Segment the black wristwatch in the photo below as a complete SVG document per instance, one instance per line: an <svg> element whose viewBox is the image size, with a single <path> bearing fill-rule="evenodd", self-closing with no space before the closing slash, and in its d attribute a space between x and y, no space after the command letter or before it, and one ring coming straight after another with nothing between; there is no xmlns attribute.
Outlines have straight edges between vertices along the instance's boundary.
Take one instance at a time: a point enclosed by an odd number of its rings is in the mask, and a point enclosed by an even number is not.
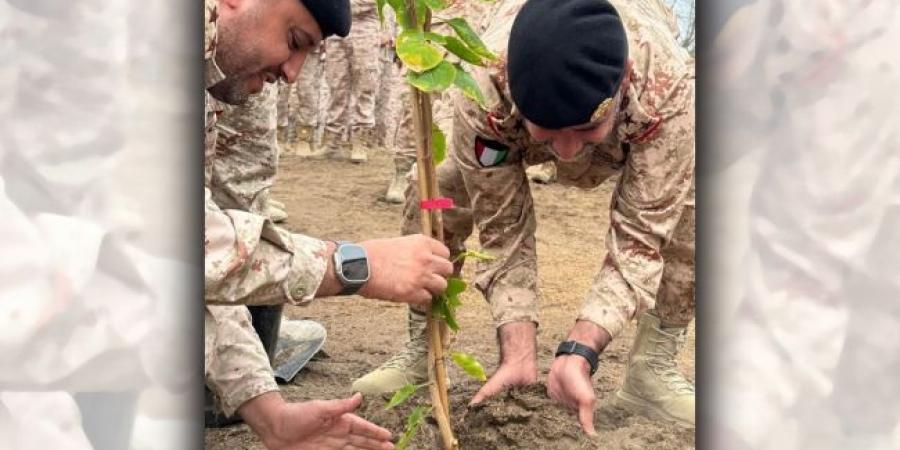
<svg viewBox="0 0 900 450"><path fill-rule="evenodd" d="M555 354L555 358L561 355L575 354L584 357L589 363L591 368L589 373L592 377L598 368L598 362L599 354L587 346L574 341L566 341L561 343L560 343Z"/></svg>
<svg viewBox="0 0 900 450"><path fill-rule="evenodd" d="M345 241L336 242L336 248L333 257L335 275L343 287L339 295L351 295L356 293L369 280L369 267L366 253L364 248L356 244Z"/></svg>

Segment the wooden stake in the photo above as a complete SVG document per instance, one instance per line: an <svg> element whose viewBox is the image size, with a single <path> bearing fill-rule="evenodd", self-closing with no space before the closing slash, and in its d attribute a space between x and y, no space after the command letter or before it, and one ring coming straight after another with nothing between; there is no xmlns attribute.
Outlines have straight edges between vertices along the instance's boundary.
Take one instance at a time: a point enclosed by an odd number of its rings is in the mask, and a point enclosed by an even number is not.
<svg viewBox="0 0 900 450"><path fill-rule="evenodd" d="M427 314L426 330L429 348L428 355L428 373L434 414L440 429L444 450L458 450L458 442L454 437L450 420L449 400L447 392L447 377L444 363L442 335L446 335L446 324L434 318L429 310ZM430 96L411 86L413 96L414 118L416 132L417 168L417 185L420 199L431 199L439 197L439 192L431 145L431 128L432 120ZM420 211L420 220L423 233L443 242L443 229L440 209Z"/></svg>
<svg viewBox="0 0 900 450"><path fill-rule="evenodd" d="M458 450L458 443L453 434L450 418L449 401L447 393L447 379L443 353L443 336L447 335L446 324L435 319L429 309L426 316L426 332L428 339L428 360L429 390L431 394L434 415L438 424L445 450ZM439 192L433 156L431 139L432 115L430 96L410 85L413 101L413 116L416 134L417 176L419 200L439 198ZM420 210L421 232L443 242L443 231L441 210ZM406 0L407 28L412 28L417 20L414 0ZM427 31L430 27L430 13L425 17L423 29Z"/></svg>

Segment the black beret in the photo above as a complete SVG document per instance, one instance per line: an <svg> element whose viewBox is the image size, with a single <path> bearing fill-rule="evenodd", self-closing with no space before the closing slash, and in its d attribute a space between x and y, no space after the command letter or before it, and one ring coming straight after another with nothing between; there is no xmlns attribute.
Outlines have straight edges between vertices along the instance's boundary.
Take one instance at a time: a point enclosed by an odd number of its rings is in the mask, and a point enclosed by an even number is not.
<svg viewBox="0 0 900 450"><path fill-rule="evenodd" d="M527 0L514 20L508 44L507 65L509 85L513 101L525 118L543 128L559 129L591 122L595 112L604 101L615 95L622 79L628 56L628 44L624 26L615 8L606 0Z"/></svg>
<svg viewBox="0 0 900 450"><path fill-rule="evenodd" d="M346 37L349 33L351 25L351 12L349 0L300 0L315 19L319 26L322 32L323 38L335 35L342 37Z"/></svg>

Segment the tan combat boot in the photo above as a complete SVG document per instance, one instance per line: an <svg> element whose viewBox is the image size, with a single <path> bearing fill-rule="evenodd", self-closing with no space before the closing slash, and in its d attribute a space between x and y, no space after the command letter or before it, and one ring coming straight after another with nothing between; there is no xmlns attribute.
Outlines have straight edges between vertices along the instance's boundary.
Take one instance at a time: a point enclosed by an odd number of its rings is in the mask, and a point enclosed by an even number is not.
<svg viewBox="0 0 900 450"><path fill-rule="evenodd" d="M531 181L542 184L548 184L554 182L556 179L556 165L552 162L546 162L536 166L531 166L526 169L526 174Z"/></svg>
<svg viewBox="0 0 900 450"><path fill-rule="evenodd" d="M409 318L409 330L410 338L403 351L394 355L386 362L374 370L355 381L352 386L352 391L368 396L394 392L406 385L412 383L419 384L427 381L427 339L425 335L425 328L426 316L422 313L410 311Z"/></svg>
<svg viewBox="0 0 900 450"><path fill-rule="evenodd" d="M366 144L355 138L351 140L351 151L350 158L351 162L356 163L363 163L367 161L367 151Z"/></svg>
<svg viewBox="0 0 900 450"><path fill-rule="evenodd" d="M685 427L695 428L695 394L694 387L677 369L675 358L685 341L686 327L660 327L660 319L648 313L642 313L639 319L637 335L630 353L624 386L615 393L624 406L635 412L652 418L673 421Z"/></svg>
<svg viewBox="0 0 900 450"><path fill-rule="evenodd" d="M321 145L312 149L308 157L310 159L318 160L329 159L340 159L342 156L342 140L340 135L326 130L322 136Z"/></svg>
<svg viewBox="0 0 900 450"><path fill-rule="evenodd" d="M395 169L395 173L386 193L385 199L388 203L397 204L403 204L405 200L405 193L409 183L408 178L408 174L410 170L410 164L405 161L400 163L396 159L394 163Z"/></svg>
<svg viewBox="0 0 900 450"><path fill-rule="evenodd" d="M314 152L312 143L313 141L313 131L312 127L302 125L297 128L298 137L294 147L294 152L297 156L304 157L310 157Z"/></svg>
<svg viewBox="0 0 900 450"><path fill-rule="evenodd" d="M377 140L374 128L366 127L354 127L351 136L351 153L350 160L354 163L363 163L367 161L367 153L369 152L369 148L374 146Z"/></svg>

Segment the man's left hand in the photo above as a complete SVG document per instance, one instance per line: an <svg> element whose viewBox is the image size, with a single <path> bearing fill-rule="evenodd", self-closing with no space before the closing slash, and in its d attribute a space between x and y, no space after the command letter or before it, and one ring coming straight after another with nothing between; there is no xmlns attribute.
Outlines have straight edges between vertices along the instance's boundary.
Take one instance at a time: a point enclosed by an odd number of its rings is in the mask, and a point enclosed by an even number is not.
<svg viewBox="0 0 900 450"><path fill-rule="evenodd" d="M547 391L550 398L559 403L577 412L579 422L584 431L589 435L596 435L593 423L593 412L597 400L590 374L590 365L587 360L578 355L562 355L556 358L550 369L547 382Z"/></svg>

